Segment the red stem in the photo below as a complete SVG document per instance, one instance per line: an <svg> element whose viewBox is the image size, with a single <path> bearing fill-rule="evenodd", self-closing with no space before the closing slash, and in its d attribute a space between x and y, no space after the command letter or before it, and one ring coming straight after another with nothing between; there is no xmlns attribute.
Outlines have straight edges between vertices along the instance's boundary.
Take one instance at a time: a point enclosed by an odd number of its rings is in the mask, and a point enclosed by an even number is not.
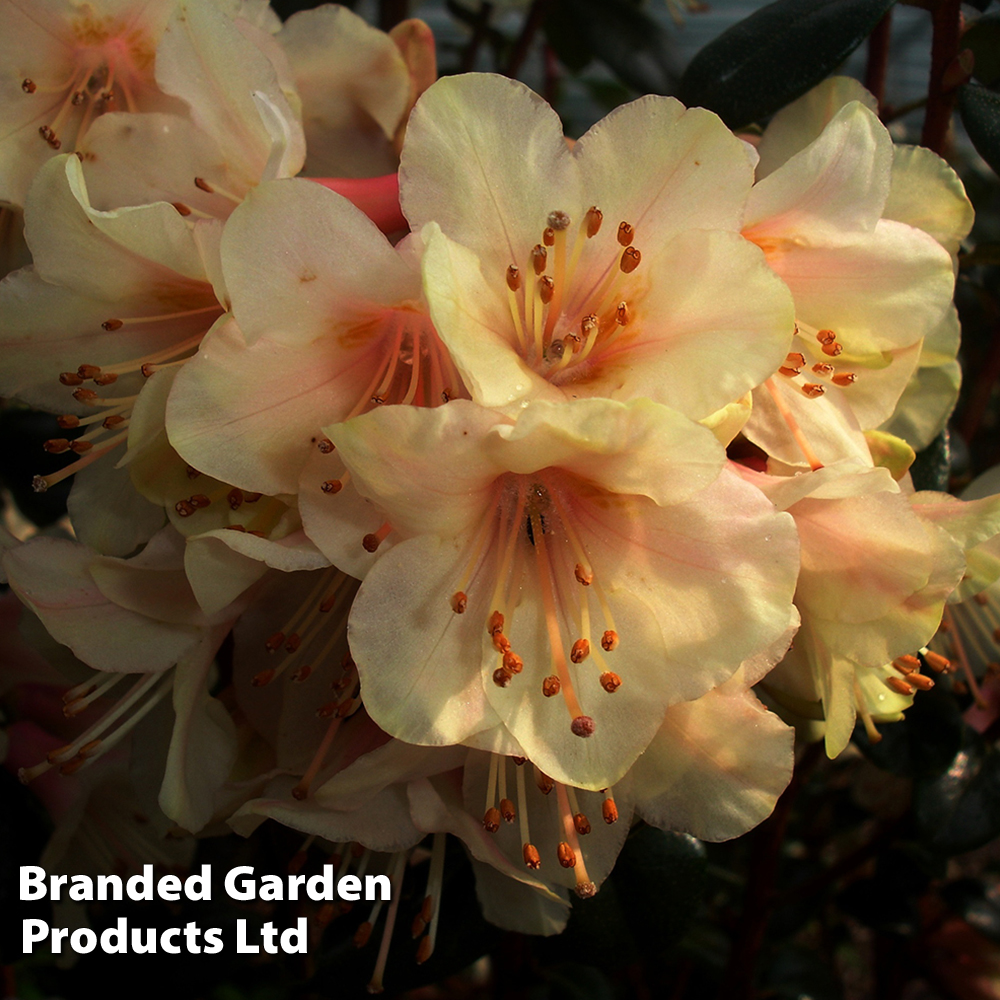
<svg viewBox="0 0 1000 1000"><path fill-rule="evenodd" d="M956 88L945 89L945 75L958 56L961 31L961 0L941 0L932 13L933 35L928 99L921 144L942 156L956 96Z"/></svg>
<svg viewBox="0 0 1000 1000"><path fill-rule="evenodd" d="M885 87L890 45L892 9L890 8L876 26L868 40L868 56L865 80L865 86L878 100L878 112L881 118L884 110Z"/></svg>

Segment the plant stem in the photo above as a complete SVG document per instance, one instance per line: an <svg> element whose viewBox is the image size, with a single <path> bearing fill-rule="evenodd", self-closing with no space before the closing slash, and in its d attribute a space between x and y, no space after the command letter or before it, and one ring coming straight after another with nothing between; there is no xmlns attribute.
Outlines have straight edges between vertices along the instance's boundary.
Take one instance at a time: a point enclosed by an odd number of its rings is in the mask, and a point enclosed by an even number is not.
<svg viewBox="0 0 1000 1000"><path fill-rule="evenodd" d="M878 112L881 118L884 111L885 86L890 44L892 8L890 8L876 26L868 40L868 56L865 79L865 87L876 97L878 104Z"/></svg>
<svg viewBox="0 0 1000 1000"><path fill-rule="evenodd" d="M956 88L945 89L945 74L958 56L961 30L961 0L941 0L932 13L933 35L931 57L931 67L927 106L921 141L923 145L942 156L944 149L956 95Z"/></svg>
<svg viewBox="0 0 1000 1000"><path fill-rule="evenodd" d="M534 0L529 11L520 34L515 42L505 74L509 77L515 78L528 53L538 31L542 25L550 0Z"/></svg>
<svg viewBox="0 0 1000 1000"><path fill-rule="evenodd" d="M471 38L462 55L460 66L460 72L468 72L474 69L477 54L486 35L493 6L491 2L483 0L476 15Z"/></svg>

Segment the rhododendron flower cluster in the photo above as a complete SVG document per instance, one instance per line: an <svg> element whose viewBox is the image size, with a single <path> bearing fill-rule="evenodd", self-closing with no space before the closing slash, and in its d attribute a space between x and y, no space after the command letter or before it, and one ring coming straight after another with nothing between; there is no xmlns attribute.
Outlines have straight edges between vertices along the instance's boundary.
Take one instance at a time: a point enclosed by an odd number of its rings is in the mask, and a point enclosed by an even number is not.
<svg viewBox="0 0 1000 1000"><path fill-rule="evenodd" d="M23 209L31 262L0 283L1 393L53 413L48 452L68 455L64 469L34 479L39 491L70 477L72 538L5 539L4 571L16 596L72 658L62 712L94 719L58 746L44 732L14 754L25 780L86 772L112 750L158 761L158 809L184 831L253 830L265 817L332 844L357 844L342 867L382 864L398 886L408 853L433 834L419 961L434 951L445 834L458 837L474 860L484 913L502 927L552 934L566 924L568 891L591 897L611 870L633 818L712 841L737 837L767 817L792 774L793 730L760 702L822 722L828 754L842 752L859 716L874 739L948 663L929 649L947 607L996 581L1000 495L968 501L912 489L908 463L944 422L955 397L926 381L954 364L954 257L972 213L956 175L930 151L895 147L860 85L834 78L777 114L755 150L708 111L649 96L617 109L571 146L553 109L519 82L480 73L435 80L433 42L424 24L410 21L386 36L334 6L296 15L283 28L262 4L163 0L133 5L95 0L73 16L45 1L31 19L14 3L0 57L5 77L0 198ZM231 676L219 672L216 652L231 634Z"/></svg>

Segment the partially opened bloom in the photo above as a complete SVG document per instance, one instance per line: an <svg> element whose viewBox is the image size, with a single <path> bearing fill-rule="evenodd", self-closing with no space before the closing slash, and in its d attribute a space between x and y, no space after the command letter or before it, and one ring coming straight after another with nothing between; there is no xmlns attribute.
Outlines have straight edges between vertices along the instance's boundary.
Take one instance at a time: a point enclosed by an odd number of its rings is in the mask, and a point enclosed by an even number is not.
<svg viewBox="0 0 1000 1000"><path fill-rule="evenodd" d="M591 399L565 403L535 402L515 422L461 400L433 410L390 407L326 429L362 492L386 513L385 535L397 543L369 571L352 611L349 634L369 713L385 730L410 743L469 745L528 757L556 779L592 789L616 782L649 743L668 705L700 696L787 632L797 565L797 543L792 525L759 494L722 469L723 451L710 432L659 404Z"/></svg>
<svg viewBox="0 0 1000 1000"><path fill-rule="evenodd" d="M992 497L968 503L942 494L903 492L886 469L843 463L796 476L770 477L744 471L779 507L794 516L802 545L802 566L794 600L803 620L792 650L767 678L768 689L787 690L801 702L822 702L827 750L832 758L849 742L857 712L867 722L871 707L885 706L875 714L895 717L903 706L888 693L908 695L923 684L914 654L922 650L937 631L947 599L980 590L1000 574L1000 563L987 553L979 563L977 549L990 544L1000 526L1000 498ZM886 688L886 698L872 696L881 684Z"/></svg>
<svg viewBox="0 0 1000 1000"><path fill-rule="evenodd" d="M921 339L954 322L951 303L954 281L951 254L944 244L955 245L971 224L971 209L953 173L933 154L895 159L891 137L871 109L873 99L856 82L834 77L776 115L761 141L757 181L748 199L742 234L764 250L768 263L790 288L795 301L796 335L789 354L773 378L754 393L754 412L745 428L748 436L774 457L788 463L819 465L850 455L867 461L863 432L888 419L920 359ZM912 186L907 178L919 172L921 178Z"/></svg>
<svg viewBox="0 0 1000 1000"><path fill-rule="evenodd" d="M787 291L766 266L762 254L737 236L753 173L749 152L714 115L701 109L687 110L674 99L647 97L616 110L568 149L557 114L524 86L501 77L475 74L440 80L416 103L401 158L401 204L411 227L425 238L424 282L431 315L475 401L490 407L515 407L529 398L567 399L594 396L624 400L645 395L698 420L739 398L774 371L788 349L793 316Z"/></svg>

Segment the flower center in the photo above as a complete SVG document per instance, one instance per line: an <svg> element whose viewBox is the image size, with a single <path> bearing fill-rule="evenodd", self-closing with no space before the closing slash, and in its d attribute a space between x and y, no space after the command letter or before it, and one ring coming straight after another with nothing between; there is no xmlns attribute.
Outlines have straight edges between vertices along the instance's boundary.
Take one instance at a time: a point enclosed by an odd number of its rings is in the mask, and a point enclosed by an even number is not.
<svg viewBox="0 0 1000 1000"><path fill-rule="evenodd" d="M64 138L71 136L79 145L93 119L107 111L118 110L133 112L138 110L136 96L141 89L151 85L155 48L142 31L95 20L90 13L77 18L71 28L77 40L69 78L57 84L40 84L30 78L22 79L22 92L36 99L55 96L55 100L46 111L40 112L48 120L38 128L40 137L54 150L61 150Z"/></svg>
<svg viewBox="0 0 1000 1000"><path fill-rule="evenodd" d="M489 509L479 530L467 567L450 601L454 613L464 614L468 606L467 588L486 566L482 556L489 551L495 576L486 628L497 656L491 679L499 688L508 688L524 668L523 654L514 649L505 631L513 624L517 605L524 600L525 593L533 593L541 605L547 634L548 670L540 688L545 698L561 695L569 712L573 734L587 738L595 732L595 721L581 709L574 682L574 670L590 659L600 671L600 684L610 694L621 686L621 678L609 668L600 650L610 654L620 642L608 601L573 522L573 485L551 470L531 477L509 475L500 482L497 507ZM595 611L604 628L595 642L592 616Z"/></svg>
<svg viewBox="0 0 1000 1000"><path fill-rule="evenodd" d="M519 352L536 371L554 381L566 381L570 377L568 369L593 359L614 346L620 332L632 319L627 276L634 272L641 261L641 253L633 244L636 230L627 222L621 222L616 233L616 244L606 266L591 289L575 289L574 283L583 249L602 230L603 214L595 205L584 214L570 247L569 232L572 219L563 211L554 211L549 214L541 241L528 254L532 272L524 275L516 264L511 264L506 271L507 296Z"/></svg>

